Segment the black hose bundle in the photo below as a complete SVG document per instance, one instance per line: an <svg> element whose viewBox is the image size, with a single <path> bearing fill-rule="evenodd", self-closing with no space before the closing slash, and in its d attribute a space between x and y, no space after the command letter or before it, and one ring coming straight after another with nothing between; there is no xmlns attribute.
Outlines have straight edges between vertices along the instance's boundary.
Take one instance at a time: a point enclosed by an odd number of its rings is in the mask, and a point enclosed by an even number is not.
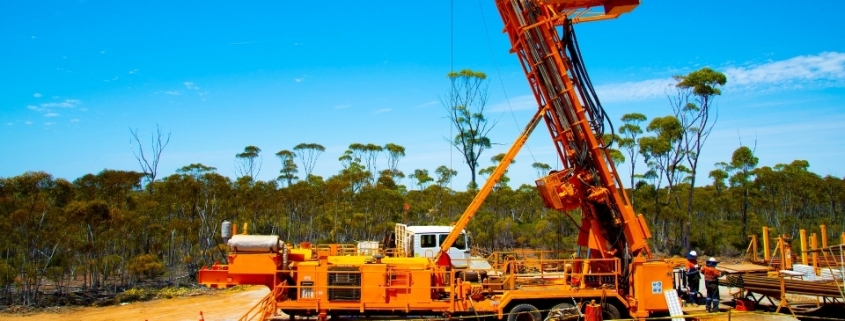
<svg viewBox="0 0 845 321"><path fill-rule="evenodd" d="M563 26L563 32L562 41L566 49L569 53L569 57L572 64L572 71L577 82L580 94L585 106L592 116L591 122L591 126L596 134L598 139L603 139L604 133L604 124L607 123L610 129L610 134L614 133L613 125L602 106L592 84L583 61L577 39L571 19L567 19ZM614 135L611 135L611 141L604 143L606 148L612 145Z"/></svg>

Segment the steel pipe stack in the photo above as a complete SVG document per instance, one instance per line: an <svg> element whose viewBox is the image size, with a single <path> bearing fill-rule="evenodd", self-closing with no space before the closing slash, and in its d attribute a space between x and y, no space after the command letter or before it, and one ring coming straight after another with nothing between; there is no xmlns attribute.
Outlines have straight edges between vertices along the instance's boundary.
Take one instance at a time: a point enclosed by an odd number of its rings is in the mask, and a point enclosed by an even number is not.
<svg viewBox="0 0 845 321"><path fill-rule="evenodd" d="M747 291L761 294L773 297L780 297L781 287L781 279L766 276L744 275L732 275L728 277L728 283L732 286L741 287ZM783 280L786 293L791 294L837 298L842 298L843 287L835 284L814 282L788 278Z"/></svg>

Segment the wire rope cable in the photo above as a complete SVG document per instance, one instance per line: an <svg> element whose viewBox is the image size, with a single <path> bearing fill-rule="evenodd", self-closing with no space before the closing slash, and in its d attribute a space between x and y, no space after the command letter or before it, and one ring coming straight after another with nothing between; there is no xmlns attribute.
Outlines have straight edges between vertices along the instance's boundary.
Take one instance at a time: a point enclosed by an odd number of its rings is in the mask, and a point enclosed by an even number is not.
<svg viewBox="0 0 845 321"><path fill-rule="evenodd" d="M503 79L495 53L490 36L489 30L484 13L482 1L480 0L478 2L483 24L485 29L485 33L488 45L492 58L493 62L506 103L509 111L516 126L517 131L521 132L519 129L523 127L519 122L516 117L504 84ZM537 163L537 160L529 146L524 146L535 163Z"/></svg>

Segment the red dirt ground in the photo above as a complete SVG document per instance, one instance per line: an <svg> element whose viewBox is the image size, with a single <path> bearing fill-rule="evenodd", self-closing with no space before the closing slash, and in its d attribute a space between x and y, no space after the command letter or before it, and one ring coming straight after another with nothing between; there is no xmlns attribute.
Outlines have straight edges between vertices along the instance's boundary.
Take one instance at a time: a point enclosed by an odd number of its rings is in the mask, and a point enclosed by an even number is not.
<svg viewBox="0 0 845 321"><path fill-rule="evenodd" d="M54 312L43 312L25 315L0 314L0 320L21 321L84 321L139 320L200 320L200 311L206 320L237 320L262 299L269 291L266 287L260 286L248 287L242 291L228 291L207 295L129 303L124 305L104 307L67 308L59 308Z"/></svg>

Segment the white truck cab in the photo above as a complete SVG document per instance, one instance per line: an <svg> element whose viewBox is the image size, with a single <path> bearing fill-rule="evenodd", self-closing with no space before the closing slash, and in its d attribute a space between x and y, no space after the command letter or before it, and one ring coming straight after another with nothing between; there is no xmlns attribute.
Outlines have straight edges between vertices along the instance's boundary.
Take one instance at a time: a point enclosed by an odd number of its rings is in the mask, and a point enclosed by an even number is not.
<svg viewBox="0 0 845 321"><path fill-rule="evenodd" d="M441 244L452 230L452 226L408 226L404 224L396 224L395 233L397 250L404 256L413 257L425 257L434 258L440 249ZM464 267L469 265L470 257L470 251L469 240L466 232L464 229L447 253L452 261L452 265L458 267Z"/></svg>

